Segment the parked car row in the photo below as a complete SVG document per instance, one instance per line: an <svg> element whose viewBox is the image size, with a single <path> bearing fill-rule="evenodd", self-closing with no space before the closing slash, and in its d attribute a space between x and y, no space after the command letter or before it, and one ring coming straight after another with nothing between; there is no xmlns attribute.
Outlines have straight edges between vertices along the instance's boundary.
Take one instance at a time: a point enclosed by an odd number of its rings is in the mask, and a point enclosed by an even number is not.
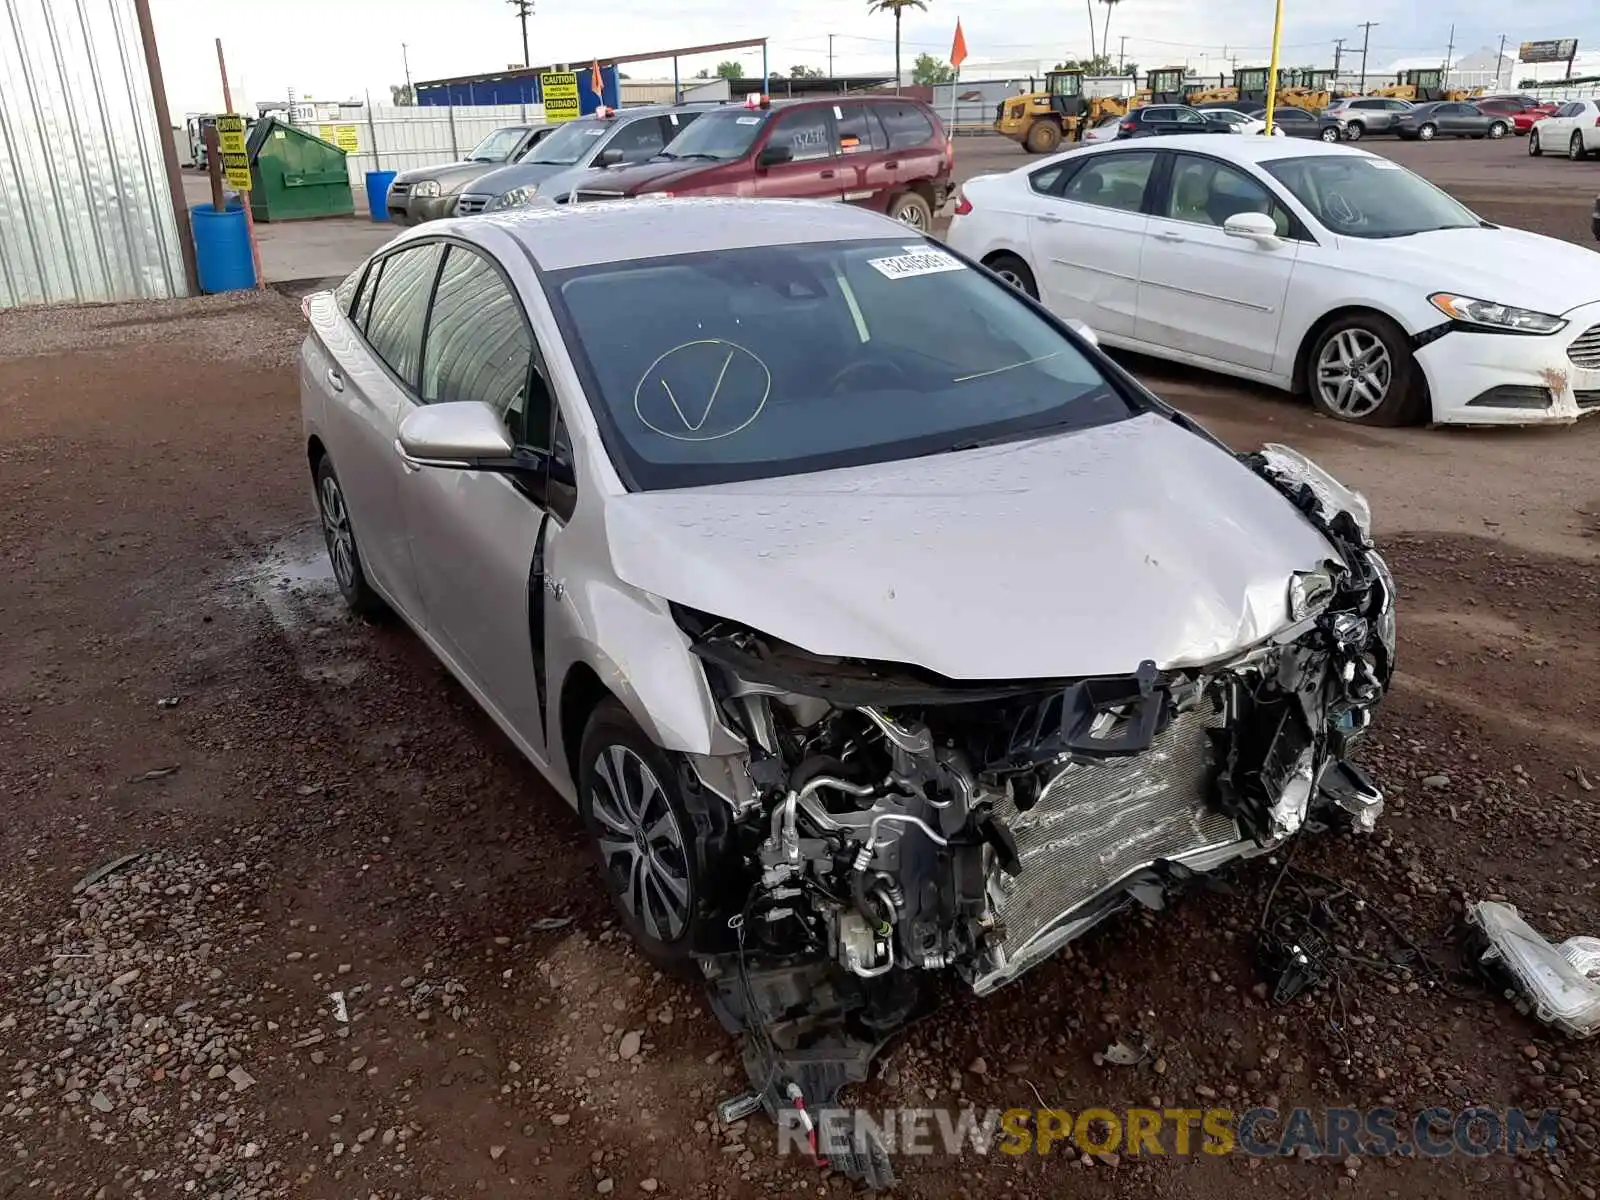
<svg viewBox="0 0 1600 1200"><path fill-rule="evenodd" d="M413 225L444 216L465 216L654 194L830 199L880 211L925 231L952 190L953 146L938 116L922 102L890 95L844 98L831 97L744 105L663 105L604 111L554 127L511 127L490 136L465 162L409 171L397 176L387 197L391 220Z"/></svg>

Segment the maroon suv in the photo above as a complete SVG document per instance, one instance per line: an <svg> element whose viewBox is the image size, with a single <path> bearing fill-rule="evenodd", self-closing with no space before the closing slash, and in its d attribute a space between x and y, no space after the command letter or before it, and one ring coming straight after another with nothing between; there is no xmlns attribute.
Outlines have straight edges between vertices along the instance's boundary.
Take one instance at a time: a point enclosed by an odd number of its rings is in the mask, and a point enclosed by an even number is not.
<svg viewBox="0 0 1600 1200"><path fill-rule="evenodd" d="M609 169L571 197L576 201L612 200L643 195L700 196L712 195L839 200L884 212L925 231L952 190L953 147L939 119L925 103L901 97L859 96L780 101L755 107L730 106L703 114L649 163Z"/></svg>

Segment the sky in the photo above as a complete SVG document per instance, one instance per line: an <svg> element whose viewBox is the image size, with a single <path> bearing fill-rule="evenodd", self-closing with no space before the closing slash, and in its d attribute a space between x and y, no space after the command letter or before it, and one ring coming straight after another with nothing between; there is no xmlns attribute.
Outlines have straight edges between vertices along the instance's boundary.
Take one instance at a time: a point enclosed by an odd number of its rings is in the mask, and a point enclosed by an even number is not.
<svg viewBox="0 0 1600 1200"><path fill-rule="evenodd" d="M247 5L235 0L150 0L172 114L219 110L222 98L213 39L222 39L237 108L286 97L289 90L319 100L359 99L367 89L387 104L389 86L405 81L407 58L413 81L491 71L522 61L520 27L510 0L275 0L269 5ZM787 73L796 63L827 70L831 40L837 73L893 73L893 17L869 12L866 0L751 0L733 5L705 0L639 0L605 5L598 0L535 0L528 41L535 65L767 36L769 68ZM1284 64L1332 66L1336 37L1359 58L1363 21L1372 21L1368 62L1379 69L1398 59L1446 53L1453 21L1457 55L1527 40L1578 37L1581 50L1600 50L1600 4L1593 0L1544 0L1527 18L1502 0L1454 0L1448 7L1405 0L1364 0L1342 5L1285 0ZM1099 0L927 0L927 12L906 11L903 30L905 67L923 52L947 59L957 16L961 17L970 54L964 78L985 78L984 64L1024 65L1089 54L1089 7L1092 3L1097 43L1109 9ZM1185 64L1206 75L1268 60L1274 8L1264 0L1199 5L1190 0L1124 0L1110 10L1110 48L1144 67ZM679 68L686 77L727 57L741 60L748 76L760 75L760 48L683 60ZM671 61L625 66L633 78L671 78Z"/></svg>

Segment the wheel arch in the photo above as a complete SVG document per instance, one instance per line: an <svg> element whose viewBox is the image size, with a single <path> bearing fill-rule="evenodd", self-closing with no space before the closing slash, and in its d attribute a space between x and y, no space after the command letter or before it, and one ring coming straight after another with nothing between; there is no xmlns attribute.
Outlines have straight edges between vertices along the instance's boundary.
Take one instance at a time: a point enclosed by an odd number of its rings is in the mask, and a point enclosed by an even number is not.
<svg viewBox="0 0 1600 1200"><path fill-rule="evenodd" d="M1350 316L1377 316L1397 326L1410 342L1423 390L1423 410L1431 417L1433 406L1432 388L1426 363L1415 354L1415 335L1411 333L1408 323L1402 315L1370 303L1349 303L1332 308L1312 323L1298 345L1294 359L1291 390L1293 394L1310 396L1307 374L1311 352L1324 331L1335 322Z"/></svg>
<svg viewBox="0 0 1600 1200"><path fill-rule="evenodd" d="M328 454L326 447L319 435L313 433L307 440L306 450L309 467L314 477L321 462Z"/></svg>

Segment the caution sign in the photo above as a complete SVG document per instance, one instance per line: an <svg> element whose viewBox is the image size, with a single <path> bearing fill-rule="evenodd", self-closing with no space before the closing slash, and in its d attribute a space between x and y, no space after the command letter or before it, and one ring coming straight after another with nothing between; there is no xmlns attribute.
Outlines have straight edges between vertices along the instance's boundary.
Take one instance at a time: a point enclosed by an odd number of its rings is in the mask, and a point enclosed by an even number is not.
<svg viewBox="0 0 1600 1200"><path fill-rule="evenodd" d="M546 120L551 123L571 121L581 116L577 72L554 72L540 75L540 79Z"/></svg>
<svg viewBox="0 0 1600 1200"><path fill-rule="evenodd" d="M251 191L251 179L246 144L244 119L236 114L218 115L216 122L223 169L227 185L240 193Z"/></svg>
<svg viewBox="0 0 1600 1200"><path fill-rule="evenodd" d="M354 124L323 124L318 127L318 134L323 140L331 143L348 154L353 154L359 151L358 127Z"/></svg>

